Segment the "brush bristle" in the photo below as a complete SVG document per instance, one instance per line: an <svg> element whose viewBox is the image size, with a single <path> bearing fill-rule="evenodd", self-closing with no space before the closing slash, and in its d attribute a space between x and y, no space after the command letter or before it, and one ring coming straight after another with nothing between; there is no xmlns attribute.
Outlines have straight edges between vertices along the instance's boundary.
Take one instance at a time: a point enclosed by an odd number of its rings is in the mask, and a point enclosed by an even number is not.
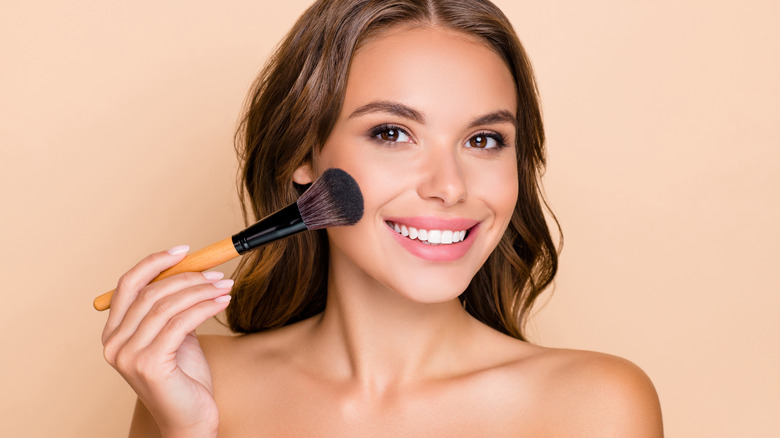
<svg viewBox="0 0 780 438"><path fill-rule="evenodd" d="M304 223L309 230L313 230L339 226L352 225L359 221L363 214L363 197L358 185L354 179L345 171L335 168L326 170L298 199L297 204Z"/></svg>

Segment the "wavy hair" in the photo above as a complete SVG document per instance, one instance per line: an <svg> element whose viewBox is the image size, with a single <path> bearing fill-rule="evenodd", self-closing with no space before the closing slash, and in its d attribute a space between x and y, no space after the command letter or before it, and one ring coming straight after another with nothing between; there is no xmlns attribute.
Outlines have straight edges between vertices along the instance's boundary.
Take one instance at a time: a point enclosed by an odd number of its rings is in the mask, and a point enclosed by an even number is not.
<svg viewBox="0 0 780 438"><path fill-rule="evenodd" d="M557 270L558 256L544 214L545 203L539 181L545 165L544 132L536 85L530 63L508 19L495 5L486 0L318 0L301 16L270 58L253 85L236 136L236 149L240 159L239 190L245 222L249 223L249 213L256 218L261 218L295 201L304 189L292 182L293 171L311 160L314 148L321 148L330 134L342 107L351 59L360 45L394 26L432 26L452 29L476 37L502 57L515 81L517 96L517 162L519 174L519 189L516 207L508 227L497 247L459 298L466 310L476 318L494 329L525 341L524 327L535 299L551 282ZM266 246L244 256L235 272L234 302L227 310L228 325L234 332L249 333L284 326L324 311L327 293L328 243L325 230L300 234Z"/></svg>

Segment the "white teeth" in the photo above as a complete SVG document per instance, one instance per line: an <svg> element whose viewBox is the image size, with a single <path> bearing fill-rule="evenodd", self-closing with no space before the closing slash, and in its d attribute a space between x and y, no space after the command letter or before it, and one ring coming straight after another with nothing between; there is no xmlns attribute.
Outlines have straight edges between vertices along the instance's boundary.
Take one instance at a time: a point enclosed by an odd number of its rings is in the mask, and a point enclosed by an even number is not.
<svg viewBox="0 0 780 438"><path fill-rule="evenodd" d="M412 239L416 239L422 242L432 244L448 244L457 243L463 241L468 230L452 231L454 230L431 230L419 229L409 226L401 225L388 221L388 224L398 233L405 237Z"/></svg>

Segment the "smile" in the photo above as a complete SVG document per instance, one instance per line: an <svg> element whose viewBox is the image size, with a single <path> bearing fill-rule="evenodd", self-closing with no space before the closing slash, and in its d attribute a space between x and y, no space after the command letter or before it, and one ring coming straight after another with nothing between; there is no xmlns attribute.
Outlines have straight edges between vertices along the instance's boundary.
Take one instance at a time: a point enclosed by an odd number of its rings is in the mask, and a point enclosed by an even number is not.
<svg viewBox="0 0 780 438"><path fill-rule="evenodd" d="M385 223L397 233L412 240L417 240L423 243L434 245L447 245L463 241L467 237L468 229L460 230L450 230L428 229L417 228L389 221Z"/></svg>
<svg viewBox="0 0 780 438"><path fill-rule="evenodd" d="M400 246L413 255L429 262L452 262L460 259L467 254L477 238L481 227L481 220L466 218L445 218L430 216L411 216L407 217L384 217L383 219L391 236Z"/></svg>

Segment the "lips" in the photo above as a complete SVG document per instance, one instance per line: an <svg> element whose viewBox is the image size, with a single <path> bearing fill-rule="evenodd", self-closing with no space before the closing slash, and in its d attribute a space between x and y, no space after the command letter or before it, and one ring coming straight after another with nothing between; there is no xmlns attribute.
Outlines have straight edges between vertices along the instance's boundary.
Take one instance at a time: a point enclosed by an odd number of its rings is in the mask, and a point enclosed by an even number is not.
<svg viewBox="0 0 780 438"><path fill-rule="evenodd" d="M479 227L479 221L461 218L453 219L444 219L432 217L396 217L392 218L385 218L385 222L395 239L410 253L425 260L441 262L457 260L467 252L473 242Z"/></svg>

